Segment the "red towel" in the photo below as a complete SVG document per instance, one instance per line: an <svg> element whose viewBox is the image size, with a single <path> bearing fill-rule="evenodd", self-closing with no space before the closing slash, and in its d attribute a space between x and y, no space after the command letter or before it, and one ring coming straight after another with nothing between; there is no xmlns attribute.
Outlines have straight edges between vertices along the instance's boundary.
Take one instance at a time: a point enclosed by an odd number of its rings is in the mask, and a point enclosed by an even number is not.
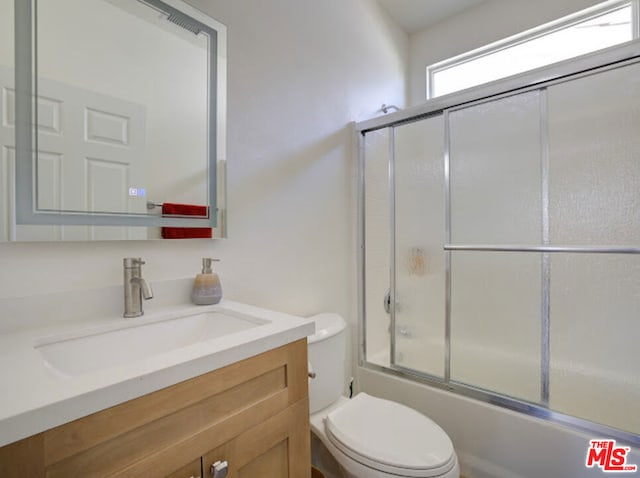
<svg viewBox="0 0 640 478"><path fill-rule="evenodd" d="M212 228L208 227L204 228L186 227L162 227L161 234L163 239L209 238L212 238ZM193 216L208 217L208 206L171 203L163 203L162 208L162 216Z"/></svg>

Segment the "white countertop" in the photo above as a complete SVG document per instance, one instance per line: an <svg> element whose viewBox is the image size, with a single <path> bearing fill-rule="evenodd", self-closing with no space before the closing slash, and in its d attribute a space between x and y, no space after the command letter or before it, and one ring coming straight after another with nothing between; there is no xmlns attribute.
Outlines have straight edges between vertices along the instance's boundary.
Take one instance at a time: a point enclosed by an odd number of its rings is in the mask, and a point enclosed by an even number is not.
<svg viewBox="0 0 640 478"><path fill-rule="evenodd" d="M63 374L49 366L35 346L48 337L78 330L90 330L137 319L114 318L79 323L57 323L0 334L0 447L5 445L62 424L222 367L313 334L315 326L311 320L229 301L222 301L218 306L176 306L152 313L156 315L197 313L220 309L266 319L269 323L221 337L196 343L129 363L73 376Z"/></svg>

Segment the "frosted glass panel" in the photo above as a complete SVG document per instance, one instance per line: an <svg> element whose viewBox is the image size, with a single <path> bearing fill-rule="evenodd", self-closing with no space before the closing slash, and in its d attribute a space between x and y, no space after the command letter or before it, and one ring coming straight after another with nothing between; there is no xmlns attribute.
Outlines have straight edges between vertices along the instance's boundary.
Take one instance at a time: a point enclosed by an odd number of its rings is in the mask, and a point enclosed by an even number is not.
<svg viewBox="0 0 640 478"><path fill-rule="evenodd" d="M539 244L541 240L541 181L540 94L536 91L489 102L450 113L450 167L452 243L498 244Z"/></svg>
<svg viewBox="0 0 640 478"><path fill-rule="evenodd" d="M444 126L442 115L395 128L395 193L396 253L396 336L396 364L433 375L444 376L445 265L444 240L445 209L444 172Z"/></svg>
<svg viewBox="0 0 640 478"><path fill-rule="evenodd" d="M640 336L640 256L562 254L551 256L551 298L550 307L551 343L550 407L556 410L640 434L640 415L638 408L640 401L640 348L637 341Z"/></svg>
<svg viewBox="0 0 640 478"><path fill-rule="evenodd" d="M390 338L388 329L390 320L383 306L383 299L390 286L390 218L389 159L389 129L384 129L365 134L365 165L364 170L365 192L365 209L364 213L366 246L365 251L365 306L367 361L381 365L389 365L389 350Z"/></svg>
<svg viewBox="0 0 640 478"><path fill-rule="evenodd" d="M536 253L503 253L453 252L451 263L451 375L454 380L514 397L536 402L540 400L541 300L541 255Z"/></svg>
<svg viewBox="0 0 640 478"><path fill-rule="evenodd" d="M550 156L550 236L552 243L591 245L640 245L640 157L640 66L636 64L550 87L548 91Z"/></svg>

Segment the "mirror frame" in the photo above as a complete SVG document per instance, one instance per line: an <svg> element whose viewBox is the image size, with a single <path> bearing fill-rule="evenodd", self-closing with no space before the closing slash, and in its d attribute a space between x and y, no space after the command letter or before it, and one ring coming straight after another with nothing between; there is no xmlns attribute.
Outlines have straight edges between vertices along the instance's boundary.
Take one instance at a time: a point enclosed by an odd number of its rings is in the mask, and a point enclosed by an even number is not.
<svg viewBox="0 0 640 478"><path fill-rule="evenodd" d="M37 105L34 100L37 96L37 55L35 50L37 29L36 16L36 0L15 0L15 122L16 225L77 225L157 227L162 226L185 227L216 227L218 212L217 198L218 120L218 107L227 103L217 97L226 94L226 78L219 78L220 73L226 71L226 26L180 0L135 0L170 14L176 14L207 33L210 38L208 61L209 82L208 107L208 190L209 200L207 218L167 217L130 213L106 213L38 211L36 201L34 159L38 149ZM227 111L223 111L221 117L223 122Z"/></svg>

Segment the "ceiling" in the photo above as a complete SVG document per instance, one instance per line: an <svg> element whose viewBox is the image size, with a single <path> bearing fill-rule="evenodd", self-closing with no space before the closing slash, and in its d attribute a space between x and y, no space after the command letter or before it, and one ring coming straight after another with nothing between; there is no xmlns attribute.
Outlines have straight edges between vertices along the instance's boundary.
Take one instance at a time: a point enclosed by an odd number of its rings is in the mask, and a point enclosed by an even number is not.
<svg viewBox="0 0 640 478"><path fill-rule="evenodd" d="M409 34L414 33L480 3L485 0L376 0L389 14L398 24L402 28Z"/></svg>

